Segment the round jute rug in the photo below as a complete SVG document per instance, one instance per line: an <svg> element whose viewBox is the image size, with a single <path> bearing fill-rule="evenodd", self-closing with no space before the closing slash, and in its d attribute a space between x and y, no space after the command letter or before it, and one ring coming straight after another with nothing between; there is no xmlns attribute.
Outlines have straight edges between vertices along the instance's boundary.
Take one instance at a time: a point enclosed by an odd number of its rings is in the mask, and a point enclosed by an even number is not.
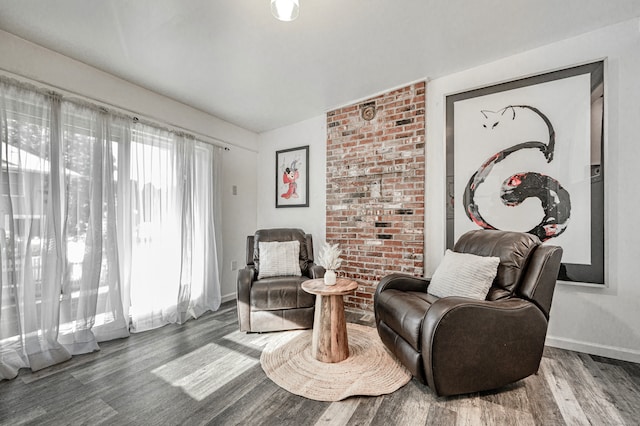
<svg viewBox="0 0 640 426"><path fill-rule="evenodd" d="M261 365L267 376L276 384L292 393L311 399L321 401L339 401L350 396L361 395L373 396L391 393L400 388L410 381L411 373L388 353L374 328L349 323L347 327L350 356L340 363L326 363L316 360L311 353L312 330L297 331L280 333L268 342L261 355Z"/></svg>

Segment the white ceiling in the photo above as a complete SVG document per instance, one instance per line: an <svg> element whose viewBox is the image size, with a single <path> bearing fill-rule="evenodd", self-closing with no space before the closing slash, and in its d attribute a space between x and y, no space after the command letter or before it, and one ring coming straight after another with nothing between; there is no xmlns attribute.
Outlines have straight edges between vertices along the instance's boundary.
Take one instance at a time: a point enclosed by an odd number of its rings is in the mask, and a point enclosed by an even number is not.
<svg viewBox="0 0 640 426"><path fill-rule="evenodd" d="M0 28L6 31L255 132L276 128L321 114L330 109L415 80L438 77L631 18L640 16L640 0L300 0L300 16L295 22L279 22L271 16L268 0L0 0Z"/></svg>

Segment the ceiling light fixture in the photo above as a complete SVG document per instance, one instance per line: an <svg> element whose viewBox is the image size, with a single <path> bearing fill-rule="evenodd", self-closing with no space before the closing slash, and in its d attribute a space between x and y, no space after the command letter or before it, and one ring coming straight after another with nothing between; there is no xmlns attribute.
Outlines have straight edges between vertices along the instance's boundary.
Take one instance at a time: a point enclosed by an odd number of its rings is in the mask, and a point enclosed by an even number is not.
<svg viewBox="0 0 640 426"><path fill-rule="evenodd" d="M298 16L299 12L299 0L271 0L271 10L274 17L282 21L291 21L295 20Z"/></svg>

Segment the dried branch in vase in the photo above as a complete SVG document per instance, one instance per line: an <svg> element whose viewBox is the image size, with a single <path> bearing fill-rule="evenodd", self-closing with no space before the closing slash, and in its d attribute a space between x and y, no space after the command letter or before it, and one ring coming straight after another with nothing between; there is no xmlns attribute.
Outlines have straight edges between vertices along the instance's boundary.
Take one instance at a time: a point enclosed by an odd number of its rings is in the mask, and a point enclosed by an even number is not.
<svg viewBox="0 0 640 426"><path fill-rule="evenodd" d="M342 251L339 247L338 243L331 245L326 242L324 242L319 254L317 260L318 265L322 266L327 270L337 270L341 266L342 260L340 257Z"/></svg>

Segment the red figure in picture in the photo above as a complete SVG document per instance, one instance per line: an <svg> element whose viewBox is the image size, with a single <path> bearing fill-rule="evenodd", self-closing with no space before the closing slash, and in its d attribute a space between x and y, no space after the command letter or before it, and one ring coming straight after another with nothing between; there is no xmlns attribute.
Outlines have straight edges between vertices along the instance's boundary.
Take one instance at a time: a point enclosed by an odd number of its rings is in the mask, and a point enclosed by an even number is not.
<svg viewBox="0 0 640 426"><path fill-rule="evenodd" d="M285 199L298 198L298 195L296 191L297 185L296 181L299 177L299 172L296 164L297 160L291 162L291 166L286 168L283 175L283 182L289 185L287 192L282 194L281 197Z"/></svg>

